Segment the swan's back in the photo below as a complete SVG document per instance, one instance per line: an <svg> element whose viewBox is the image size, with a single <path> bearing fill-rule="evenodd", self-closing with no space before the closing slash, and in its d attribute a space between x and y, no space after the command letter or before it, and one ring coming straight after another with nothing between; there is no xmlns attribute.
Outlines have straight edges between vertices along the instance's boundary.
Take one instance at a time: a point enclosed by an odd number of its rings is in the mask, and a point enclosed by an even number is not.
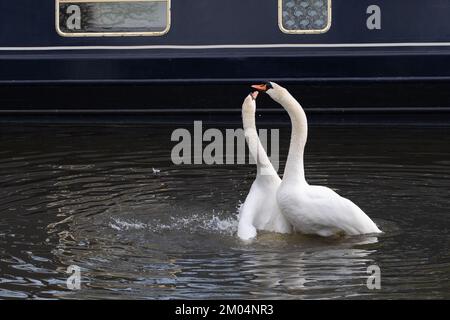
<svg viewBox="0 0 450 320"><path fill-rule="evenodd" d="M305 185L292 192L292 188L280 188L278 195L278 202L283 213L298 231L309 234L318 234L322 236L330 236L341 233L352 235L381 232L373 221L355 204L351 201L339 195L334 191L329 188L321 186L313 186Z"/></svg>

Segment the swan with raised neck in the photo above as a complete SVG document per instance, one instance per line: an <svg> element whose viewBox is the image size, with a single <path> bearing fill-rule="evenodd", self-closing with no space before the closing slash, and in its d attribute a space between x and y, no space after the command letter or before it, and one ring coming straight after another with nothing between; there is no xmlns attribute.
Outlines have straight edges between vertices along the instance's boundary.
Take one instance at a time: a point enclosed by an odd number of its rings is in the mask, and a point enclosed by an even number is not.
<svg viewBox="0 0 450 320"><path fill-rule="evenodd" d="M281 233L290 233L292 229L291 225L281 213L278 207L276 199L276 193L281 181L260 141L256 128L255 117L257 92L253 92L245 98L242 108L242 118L245 135L251 157L256 160L257 172L256 177L245 200L240 209L238 229L238 236L243 240L248 240L257 237L257 230L262 230Z"/></svg>
<svg viewBox="0 0 450 320"><path fill-rule="evenodd" d="M305 179L304 166L304 149L307 141L308 131L308 124L306 115L303 109L296 99L284 88L273 82L269 82L263 85L253 85L255 89L266 92L272 99L280 104L289 114L292 126L290 146L283 179L277 192L277 202L282 214L286 217L296 230L306 234L316 234L322 236L331 236L340 234L355 235L381 232L374 222L353 202L339 195L334 191L326 187L309 185Z"/></svg>

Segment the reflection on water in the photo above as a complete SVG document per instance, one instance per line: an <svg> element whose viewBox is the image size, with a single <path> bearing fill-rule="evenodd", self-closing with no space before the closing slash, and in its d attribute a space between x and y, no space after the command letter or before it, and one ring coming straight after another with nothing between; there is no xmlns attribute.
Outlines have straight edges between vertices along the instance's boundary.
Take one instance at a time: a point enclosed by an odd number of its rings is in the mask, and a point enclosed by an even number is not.
<svg viewBox="0 0 450 320"><path fill-rule="evenodd" d="M448 246L450 191L450 129L428 128L404 128L312 127L306 154L306 172L310 183L330 186L359 204L383 228L383 235L335 239L263 233L250 244L241 243L236 237L238 206L244 200L256 170L250 165L192 166L173 166L170 160L172 128L164 127L1 127L0 132L0 298L163 298L251 298L325 299L348 298L370 299L385 298L450 298L450 257ZM66 288L66 270L69 265L80 265L82 274L82 290L73 292ZM369 265L379 265L382 273L381 290L369 290L366 286ZM281 128L281 159L285 159L289 130Z"/></svg>

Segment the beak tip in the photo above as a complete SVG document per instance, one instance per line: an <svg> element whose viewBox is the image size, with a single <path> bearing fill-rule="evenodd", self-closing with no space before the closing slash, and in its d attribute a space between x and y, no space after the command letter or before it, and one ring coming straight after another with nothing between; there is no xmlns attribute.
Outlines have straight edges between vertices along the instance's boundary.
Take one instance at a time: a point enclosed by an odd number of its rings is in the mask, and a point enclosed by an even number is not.
<svg viewBox="0 0 450 320"><path fill-rule="evenodd" d="M258 84L260 85L252 85L251 87L259 91L265 92L266 90L267 92L267 85L263 84Z"/></svg>

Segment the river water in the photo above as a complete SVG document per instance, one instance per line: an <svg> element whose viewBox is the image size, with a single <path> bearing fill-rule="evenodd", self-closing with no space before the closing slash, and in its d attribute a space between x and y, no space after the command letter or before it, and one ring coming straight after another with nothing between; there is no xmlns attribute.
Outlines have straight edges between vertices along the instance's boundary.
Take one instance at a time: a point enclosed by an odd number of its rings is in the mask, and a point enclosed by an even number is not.
<svg viewBox="0 0 450 320"><path fill-rule="evenodd" d="M245 197L254 178L255 168L251 165L173 165L170 155L174 143L169 139L174 128L166 126L18 126L2 125L0 133L0 298L109 298L154 299L190 298L201 299L258 299L365 299L450 298L450 128L311 126L305 161L307 179L312 184L326 185L357 203L385 232L380 235L335 239L262 233L252 243L243 243L236 238L238 207ZM81 274L81 290L68 290L66 282L69 265L79 266ZM371 289L367 287L369 265L380 267L381 289ZM280 127L281 173L289 143L289 127Z"/></svg>

